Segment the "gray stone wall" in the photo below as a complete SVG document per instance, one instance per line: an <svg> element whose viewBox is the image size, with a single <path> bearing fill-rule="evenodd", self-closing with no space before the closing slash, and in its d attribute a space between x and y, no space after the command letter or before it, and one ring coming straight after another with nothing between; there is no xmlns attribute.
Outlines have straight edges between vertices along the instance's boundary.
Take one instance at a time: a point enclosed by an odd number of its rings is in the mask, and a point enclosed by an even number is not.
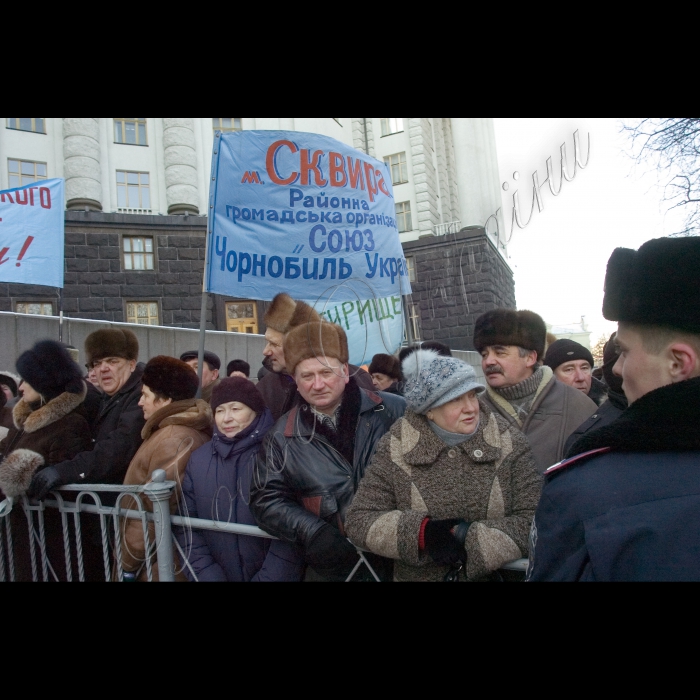
<svg viewBox="0 0 700 700"><path fill-rule="evenodd" d="M511 270L496 250L480 226L451 235L438 237L426 236L403 244L405 254L415 258L416 282L412 283L412 302L419 305L420 313L421 340L438 340L457 350L473 350L473 332L476 318L486 311L496 308L516 308L513 276Z"/></svg>

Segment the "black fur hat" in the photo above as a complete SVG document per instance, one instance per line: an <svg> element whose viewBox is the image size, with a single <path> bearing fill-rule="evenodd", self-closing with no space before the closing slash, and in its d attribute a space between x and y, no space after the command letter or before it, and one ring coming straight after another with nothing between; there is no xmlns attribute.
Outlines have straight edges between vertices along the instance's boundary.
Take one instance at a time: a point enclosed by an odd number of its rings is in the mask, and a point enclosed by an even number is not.
<svg viewBox="0 0 700 700"><path fill-rule="evenodd" d="M86 361L89 366L95 361L110 357L120 357L129 360L138 360L139 345L136 335L129 329L108 328L95 331L86 337L85 344Z"/></svg>
<svg viewBox="0 0 700 700"><path fill-rule="evenodd" d="M153 358L147 363L142 376L142 384L148 387L153 393L176 401L194 398L198 389L199 381L197 373L185 362L173 357L161 355Z"/></svg>
<svg viewBox="0 0 700 700"><path fill-rule="evenodd" d="M84 388L81 369L73 360L68 351L61 343L51 340L44 340L36 343L33 348L22 353L17 360L16 364L17 370L21 377L48 402L62 393L67 392L79 394Z"/></svg>
<svg viewBox="0 0 700 700"><path fill-rule="evenodd" d="M489 311L476 318L473 345L479 353L486 346L497 345L513 345L537 352L537 358L540 362L544 355L547 329L543 319L536 313L526 310L517 311L512 309L501 308Z"/></svg>
<svg viewBox="0 0 700 700"><path fill-rule="evenodd" d="M603 315L607 320L649 325L662 325L693 333L700 333L700 284L697 277L700 266L700 237L662 238L647 241L636 251L624 248L615 248L608 262L605 283L605 294L603 304Z"/></svg>

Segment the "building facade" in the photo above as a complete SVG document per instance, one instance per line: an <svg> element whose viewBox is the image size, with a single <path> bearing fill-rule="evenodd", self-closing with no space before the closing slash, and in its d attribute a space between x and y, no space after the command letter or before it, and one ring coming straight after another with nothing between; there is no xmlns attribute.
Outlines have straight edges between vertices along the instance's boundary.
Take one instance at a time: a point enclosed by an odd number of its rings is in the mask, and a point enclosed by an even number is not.
<svg viewBox="0 0 700 700"><path fill-rule="evenodd" d="M481 227L482 244L501 262L487 265L483 274L495 274L493 281L474 280L475 286L490 286L487 292L460 281L458 297L482 294L482 304L491 304L484 295L492 294L495 303L514 304L513 280L504 258L505 249L488 222L500 205L499 181L492 121L488 119L420 118L4 118L0 124L0 190L50 178L65 178L66 190L65 286L60 300L54 288L0 283L0 310L30 313L57 314L60 305L67 316L192 328L199 327L212 146L215 130L272 129L315 132L330 136L386 162L392 177L400 236L412 270L415 293L412 310L417 337L439 337L448 326L434 327L434 254L447 255L458 278L472 279L458 266L460 241L474 238L474 226ZM210 295L207 304L207 328L262 334L265 302ZM437 294L443 302L457 286L444 283ZM470 349L461 336L447 335L455 348Z"/></svg>

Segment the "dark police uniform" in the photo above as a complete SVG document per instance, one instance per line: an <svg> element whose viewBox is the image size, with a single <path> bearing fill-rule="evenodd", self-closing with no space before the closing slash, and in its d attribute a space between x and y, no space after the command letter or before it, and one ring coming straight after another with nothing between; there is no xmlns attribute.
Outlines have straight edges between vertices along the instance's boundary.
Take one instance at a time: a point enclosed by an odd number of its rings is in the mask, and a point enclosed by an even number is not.
<svg viewBox="0 0 700 700"><path fill-rule="evenodd" d="M530 563L527 576L528 581L681 581L700 580L700 377L655 389L634 402L614 423L582 436L572 449L582 453L551 468L545 474L545 484L530 535Z"/></svg>

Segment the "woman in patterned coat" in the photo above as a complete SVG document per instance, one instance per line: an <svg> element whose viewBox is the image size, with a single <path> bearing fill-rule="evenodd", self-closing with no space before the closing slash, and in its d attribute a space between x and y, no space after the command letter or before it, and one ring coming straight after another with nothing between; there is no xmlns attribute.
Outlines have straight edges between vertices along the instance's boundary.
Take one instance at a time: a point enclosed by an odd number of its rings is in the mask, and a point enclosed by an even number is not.
<svg viewBox="0 0 700 700"><path fill-rule="evenodd" d="M357 546L395 560L394 577L397 581L489 580L491 574L508 561L528 556L528 534L541 489L541 481L526 437L477 400L485 387L477 382L473 368L456 358L440 356L432 350L420 350L404 359L405 397L410 408L382 439L348 511L345 525L348 536Z"/></svg>

